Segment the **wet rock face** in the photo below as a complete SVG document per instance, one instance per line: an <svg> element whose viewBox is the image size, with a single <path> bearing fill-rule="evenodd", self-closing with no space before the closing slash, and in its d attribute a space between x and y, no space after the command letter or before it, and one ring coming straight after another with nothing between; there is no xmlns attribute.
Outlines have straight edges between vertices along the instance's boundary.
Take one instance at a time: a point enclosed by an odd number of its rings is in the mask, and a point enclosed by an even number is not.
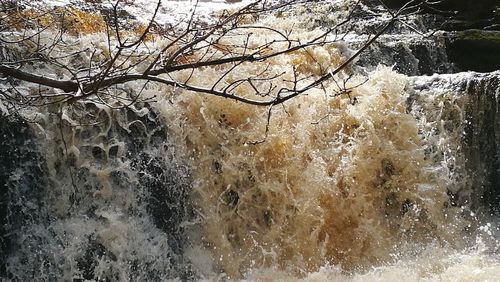
<svg viewBox="0 0 500 282"><path fill-rule="evenodd" d="M35 207L41 205L40 198L40 192L44 182L43 178L44 166L28 125L21 119L14 117L10 117L0 116L0 278L5 277L7 259L10 253L15 250L15 240L13 231L20 229L24 225L29 224L34 218L38 218L38 214Z"/></svg>
<svg viewBox="0 0 500 282"><path fill-rule="evenodd" d="M416 17L415 23L410 20L405 20L422 32L436 31L440 30L447 31L422 40L422 44L409 43L408 51L405 56L400 56L401 60L396 58L394 63L397 70L408 75L417 75L437 73L448 73L462 71L469 71L488 72L500 69L500 3L495 0L472 1L464 0L444 0L428 6ZM409 1L403 0L381 0L390 9L399 9ZM437 52L428 52L435 47L443 49L446 59L436 56ZM407 61L412 58L418 61L418 67L408 68ZM368 0L364 3L373 7L381 4L380 0ZM390 52L397 54L404 54L395 46ZM455 67L436 67L446 65L451 62Z"/></svg>
<svg viewBox="0 0 500 282"><path fill-rule="evenodd" d="M431 14L443 17L439 25L434 25L433 28L449 31L458 31L470 29L487 29L500 30L500 3L496 0L481 0L477 1L461 0L443 0L441 1L429 1L434 3L425 5L420 9L420 14ZM396 10L404 6L409 0L365 0L364 3L371 6L377 6L383 4L388 8Z"/></svg>
<svg viewBox="0 0 500 282"><path fill-rule="evenodd" d="M425 40L421 40L392 42L390 40L375 42L366 53L361 55L357 65L373 67L381 63L391 66L398 72L409 76L424 75L431 75L435 73L452 73L458 71L457 67L449 61L444 41L435 36Z"/></svg>
<svg viewBox="0 0 500 282"><path fill-rule="evenodd" d="M448 96L448 100L438 99L443 105L440 121L444 126L436 131L447 130L460 138L453 142L460 146L450 153L457 163L449 168L456 179L449 188L450 203L460 206L466 206L483 215L500 214L500 71L488 73L471 73L449 74L415 77L409 78L413 88L420 97L432 96L437 97ZM409 103L414 107L416 99L410 98Z"/></svg>
<svg viewBox="0 0 500 282"><path fill-rule="evenodd" d="M482 195L481 200L477 205L486 204L490 213L500 213L500 100L500 73L497 72L483 78L470 80L467 85L466 91L469 97L469 101L466 111L466 133L464 139L465 152L467 159L467 168L471 176L472 186L476 193Z"/></svg>
<svg viewBox="0 0 500 282"><path fill-rule="evenodd" d="M485 72L500 70L500 31L469 30L454 33L450 37L448 47L448 52L450 59L456 63L462 70L471 70Z"/></svg>
<svg viewBox="0 0 500 282"><path fill-rule="evenodd" d="M441 1L434 1L433 0L434 4L430 4L425 8L425 12L432 13L452 12L456 12L458 16L470 18L487 18L493 16L493 12L496 6L498 6L498 0L479 0L475 1L465 0L443 0ZM394 9L398 9L405 5L409 0L368 0L367 3L374 4L378 4L382 2L390 8Z"/></svg>

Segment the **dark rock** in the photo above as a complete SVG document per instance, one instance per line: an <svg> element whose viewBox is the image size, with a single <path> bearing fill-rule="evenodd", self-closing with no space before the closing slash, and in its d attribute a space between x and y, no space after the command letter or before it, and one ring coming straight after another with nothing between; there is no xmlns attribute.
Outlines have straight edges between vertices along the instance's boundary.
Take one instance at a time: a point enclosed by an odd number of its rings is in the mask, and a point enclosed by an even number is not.
<svg viewBox="0 0 500 282"><path fill-rule="evenodd" d="M458 71L457 67L449 61L444 42L440 35L436 35L425 40L420 40L392 42L383 41L375 42L365 53L360 56L357 65L372 69L380 63L391 66L400 73L411 76L420 75L431 75L435 73L452 73Z"/></svg>
<svg viewBox="0 0 500 282"><path fill-rule="evenodd" d="M474 19L472 18L479 19L477 18L483 19L493 17L494 13L495 7L499 5L498 0L478 0L474 1L466 0L446 0L442 1L434 1L438 3L431 6L436 9L444 11L454 11L458 13L458 16L462 16L467 18Z"/></svg>
<svg viewBox="0 0 500 282"><path fill-rule="evenodd" d="M112 138L124 142L124 150L128 152L128 156L131 161L131 169L137 173L138 183L133 183L145 191L144 198L140 200L145 202L146 209L156 227L163 231L169 239L169 246L173 253L171 259L172 271L184 279L191 280L193 275L187 260L183 255L186 242L185 231L181 224L195 216L190 199L191 177L186 167L176 161L176 157L168 148L166 140L168 136L165 125L151 108L146 103L142 109L126 109L126 123L120 126L113 125ZM107 154L111 157L116 154L119 148L111 147ZM124 180L125 176L111 178ZM155 276L154 272L149 274Z"/></svg>
<svg viewBox="0 0 500 282"><path fill-rule="evenodd" d="M481 18L482 19L494 17L495 10L499 4L497 0L478 0L474 1L466 0L443 0L441 1L433 1L433 4L425 4L423 8L424 13L450 14L454 14L458 17L473 19ZM399 9L409 2L408 0L366 0L365 3L372 5L377 5L383 2L388 7L392 9Z"/></svg>
<svg viewBox="0 0 500 282"><path fill-rule="evenodd" d="M457 32L450 37L450 41L448 45L448 52L450 59L454 62L463 70L470 70L482 72L488 72L498 70L500 70L500 31L468 30L465 31Z"/></svg>
<svg viewBox="0 0 500 282"><path fill-rule="evenodd" d="M174 169L168 164L167 160L160 156L152 156L146 153L142 153L133 159L133 168L139 172L138 176L140 185L148 189L147 208L156 226L168 234L170 241L170 246L176 254L181 255L184 243L183 229L181 223L193 216L192 209L189 199L189 175L186 169L179 166Z"/></svg>
<svg viewBox="0 0 500 282"><path fill-rule="evenodd" d="M467 122L464 140L465 152L467 159L467 168L471 176L472 186L476 194L481 196L479 200L475 204L480 207L486 204L490 213L500 213L500 104L498 100L500 85L500 74L492 76L480 79L473 79L468 82L466 91L470 97L466 110L466 116Z"/></svg>
<svg viewBox="0 0 500 282"><path fill-rule="evenodd" d="M466 20L455 19L451 19L453 20L448 20L442 23L439 27L439 29L447 31L462 31L472 29L476 29L495 30L494 21L491 19Z"/></svg>
<svg viewBox="0 0 500 282"><path fill-rule="evenodd" d="M434 41L434 45L432 42L424 41L415 42L409 47L412 52L412 54L418 61L418 75L430 75L436 73L447 73L456 71L455 67L449 62L448 58L444 49L437 36L430 39Z"/></svg>
<svg viewBox="0 0 500 282"><path fill-rule="evenodd" d="M166 126L148 105L142 104L126 109L107 112L99 108L87 105L85 114L97 118L93 125L74 128L76 143L70 138L66 139L68 145L76 146L78 150L66 152L57 138L43 143L44 153L55 154L54 163L49 175L38 149L29 127L19 119L0 117L0 281L4 278L14 281L29 281L29 277L37 277L37 272L47 273L43 281L57 281L68 264L76 265L74 281L93 280L97 273L96 267L103 260L118 264L131 263L128 275L130 280L148 276L147 281L160 281L169 278L180 277L184 280L193 280L195 275L184 252L187 241L182 223L193 218L194 213L189 200L191 182L189 172L181 163L176 162L176 157L167 142ZM159 258L163 267L159 267L148 258L139 258L126 261L118 254L111 253L95 234L107 226L106 218L97 213L105 207L112 208L116 205L123 214L123 220L142 218L146 220L135 223L141 233L153 232L155 236L166 238L168 246ZM81 239L73 241L66 235L76 231L72 227L74 222L88 227L93 236L81 234ZM117 281L116 270L112 268L100 274L103 281ZM110 186L113 197L97 193L106 185ZM99 175L94 172L104 168L110 171ZM78 167L83 159L88 165ZM51 210L55 204L59 205L59 210ZM125 204L114 198L130 201ZM131 193L134 197L124 198Z"/></svg>
<svg viewBox="0 0 500 282"><path fill-rule="evenodd" d="M456 118L450 115L439 117L445 129L450 124L449 132L460 132L460 147L452 154L459 159L457 165L448 163L449 177L454 180L452 185L448 187L449 205L465 207L483 215L500 214L500 104L499 100L500 94L500 71L489 73L464 73L453 75L435 75L428 77L415 77L411 83L419 95L437 95L454 93L461 101L454 105L447 104L458 109ZM442 161L442 157L438 153L433 161ZM418 104L414 96L409 102ZM448 117L453 125L447 122Z"/></svg>
<svg viewBox="0 0 500 282"><path fill-rule="evenodd" d="M108 154L110 158L116 158L118 155L119 149L119 145L112 145L109 149Z"/></svg>
<svg viewBox="0 0 500 282"><path fill-rule="evenodd" d="M87 248L81 257L76 257L77 266L80 271L81 275L83 279L80 281L89 281L95 279L95 269L98 264L99 260L105 259L113 261L116 261L116 256L110 252L101 244L93 237L90 237Z"/></svg>
<svg viewBox="0 0 500 282"><path fill-rule="evenodd" d="M460 132L460 145L451 151L457 162L447 163L451 184L448 188L449 206L459 206L482 215L500 214L500 75L500 71L489 73L467 73L438 75L410 78L410 83L418 95L409 98L409 103L419 108L418 96L456 94L456 103L444 104L448 109L455 108L452 112L439 116L440 122L448 133L456 134ZM433 162L442 162L443 156L438 148L432 144L426 151L426 156L429 152ZM420 119L420 113L414 112L416 118ZM432 118L428 120L432 123Z"/></svg>
<svg viewBox="0 0 500 282"><path fill-rule="evenodd" d="M105 151L100 147L98 146L93 146L92 149L92 155L95 159L100 160L104 160L106 155Z"/></svg>
<svg viewBox="0 0 500 282"><path fill-rule="evenodd" d="M27 224L36 219L38 214L36 208L42 205L40 197L41 192L41 188L44 184L44 165L41 159L31 131L27 123L21 119L13 116L7 117L0 115L0 226L0 280L7 275L6 261L7 257L16 249L14 235L18 232Z"/></svg>

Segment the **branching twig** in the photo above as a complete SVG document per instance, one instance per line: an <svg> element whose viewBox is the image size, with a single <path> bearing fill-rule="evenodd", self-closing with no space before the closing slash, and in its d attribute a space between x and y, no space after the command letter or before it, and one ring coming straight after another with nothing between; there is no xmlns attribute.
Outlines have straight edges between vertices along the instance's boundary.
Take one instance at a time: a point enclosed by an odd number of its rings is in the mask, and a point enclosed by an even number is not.
<svg viewBox="0 0 500 282"><path fill-rule="evenodd" d="M16 41L14 34L4 31L0 36L0 42L15 49L22 45L29 51L25 57L0 62L0 73L9 78L61 90L50 94L40 91L35 95L24 93L9 95L7 91L2 90L0 98L21 105L42 105L52 103L68 103L96 99L112 108L126 107L139 100L140 93L126 97L116 94L117 86L134 81L146 83L158 83L202 94L213 95L252 105L269 107L268 121L270 119L273 106L282 104L314 88L323 87L324 83L348 68L354 60L404 15L428 5L430 1L416 0L410 1L396 12L389 11L391 18L355 52L334 69L329 69L320 64L310 49L316 46L325 46L338 40L339 29L351 22L361 1L356 1L347 15L339 23L308 40L296 40L294 30L282 30L278 28L251 23L245 24L246 17L256 18L260 15L295 5L307 3L313 0L289 0L277 2L257 0L233 12L226 11L213 23L199 23L196 16L197 2L187 20L161 29L154 24L162 3L158 1L154 11L144 30L133 39L127 38L127 32L120 26L119 9L122 2L118 0L112 8L113 19L106 29L109 56L103 60L94 62L98 57L95 50L84 49L61 55L59 49L71 47L65 40L64 26L49 40L42 40L49 32L42 28L27 32ZM300 73L294 65L284 66L281 72L269 68L271 60L279 60L295 53L304 53L318 66L319 74ZM61 73L57 76L33 74L27 66L35 63L49 66ZM195 78L204 69L214 69L212 84L197 84ZM147 41L150 36L165 40L165 45L159 51L149 47ZM79 66L69 65L65 62L75 60L88 53L90 58ZM256 73L243 75L248 64L258 64ZM251 91L250 95L238 95L243 86ZM265 33L267 41L261 43L259 33ZM350 89L345 88L344 81L344 90L339 92L349 95ZM293 79L286 79L286 73L293 75ZM29 49L33 44L35 49Z"/></svg>

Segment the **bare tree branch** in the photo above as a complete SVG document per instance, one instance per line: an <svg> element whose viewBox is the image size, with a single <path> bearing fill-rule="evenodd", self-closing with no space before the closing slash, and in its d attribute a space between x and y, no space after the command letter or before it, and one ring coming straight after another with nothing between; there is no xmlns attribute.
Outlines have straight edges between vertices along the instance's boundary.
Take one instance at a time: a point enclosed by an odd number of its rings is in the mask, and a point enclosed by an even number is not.
<svg viewBox="0 0 500 282"><path fill-rule="evenodd" d="M23 56L0 62L0 73L5 77L64 91L49 93L39 91L35 96L13 88L1 90L0 99L6 99L11 103L39 105L50 103L72 103L76 101L96 98L103 103L126 106L137 101L144 88L136 95L130 95L125 98L109 90L133 81L143 81L147 83L158 83L203 94L213 95L253 105L269 107L269 121L273 106L284 103L314 88L322 87L324 83L348 68L360 54L368 48L396 22L401 20L401 16L429 5L429 1L417 0L410 1L396 12L390 12L390 19L353 54L343 59L336 68L322 66L311 53L310 48L325 47L338 43L340 29L352 21L361 1L356 1L344 19L312 38L299 40L293 30L285 30L248 21L248 17L255 18L266 13L307 3L311 0L290 0L275 2L257 0L232 12L226 11L213 23L203 23L197 20L196 11L198 3L194 5L193 11L188 19L161 29L154 24L162 3L158 1L149 21L141 32L134 36L120 25L119 10L122 2L118 0L112 8L112 17L105 28L107 44L105 60L99 56L97 50L85 49L64 53L76 39L67 34L64 16L60 18L59 31L50 33L48 26L37 26L30 32L26 31L22 36L16 31L5 29L0 35L1 48L14 51L20 48L29 51ZM293 65L285 66L281 73L269 68L269 61L302 53L318 68L317 74L302 73ZM57 79L32 73L25 67L33 64L50 67L58 72ZM192 79L202 71L213 69L214 80L209 84L198 84ZM252 75L240 76L248 64L257 64L260 70ZM150 48L149 37L166 42L162 48ZM244 96L237 94L243 86L251 92ZM80 64L66 64L78 60L81 56L89 56ZM266 33L266 41L258 37L258 33ZM48 34L52 34L52 39L42 38ZM47 17L48 12L34 17ZM285 74L291 74L294 79L287 79ZM31 20L29 26L35 25L36 20Z"/></svg>

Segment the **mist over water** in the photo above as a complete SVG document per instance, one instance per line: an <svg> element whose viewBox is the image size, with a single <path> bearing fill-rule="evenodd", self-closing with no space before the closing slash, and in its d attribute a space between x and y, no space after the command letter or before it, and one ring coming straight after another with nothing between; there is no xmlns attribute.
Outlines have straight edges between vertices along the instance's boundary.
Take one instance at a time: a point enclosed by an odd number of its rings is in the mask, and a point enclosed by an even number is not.
<svg viewBox="0 0 500 282"><path fill-rule="evenodd" d="M498 71L489 74L465 73L456 75L406 76L394 67L378 64L353 65L334 79L340 81L351 75L347 87L355 86L349 95L334 95L341 90L335 81L326 82L323 89L314 89L274 109L266 135L268 109L149 83L141 95L155 98L155 102L141 103L117 111L88 101L69 105L60 112L53 105L21 112L30 124L2 116L2 157L13 164L1 166L8 200L4 233L5 267L0 276L7 281L225 281L496 281L500 281L500 235L498 218L485 203L481 175L473 169L481 160L470 160L481 136L474 124L485 123L470 105L481 105L480 97L498 97ZM270 61L272 71L279 73L292 63L301 74L317 75L320 69L333 69L348 57L355 41L313 47ZM192 83L209 86L224 69L196 69ZM271 15L260 20L267 24L284 28L295 25L297 18ZM228 82L262 71L264 67L249 63L228 78ZM105 34L93 34L80 39L73 38L75 44L90 41L98 48L106 49ZM294 27L298 38L311 38L318 32L305 20L305 25ZM131 82L123 86L128 91L139 91L143 84ZM289 14L304 20L310 10L305 8ZM168 42L157 40L150 48L160 48ZM265 32L255 40L270 40ZM82 53L81 62L89 61L89 54ZM244 96L249 91L243 87L237 93ZM293 73L285 73L283 77L291 80ZM179 79L191 73L178 72ZM33 67L35 73L48 71ZM334 21L341 13L328 18Z"/></svg>

